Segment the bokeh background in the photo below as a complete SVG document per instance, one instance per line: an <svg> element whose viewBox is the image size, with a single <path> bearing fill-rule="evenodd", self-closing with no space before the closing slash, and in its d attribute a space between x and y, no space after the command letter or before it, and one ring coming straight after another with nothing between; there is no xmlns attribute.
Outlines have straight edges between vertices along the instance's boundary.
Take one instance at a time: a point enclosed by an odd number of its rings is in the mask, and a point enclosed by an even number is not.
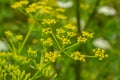
<svg viewBox="0 0 120 80"><path fill-rule="evenodd" d="M78 78L76 78L76 74L80 76L80 80L120 80L120 0L54 0L55 2L58 6L66 9L66 11L65 15L69 16L68 17L68 22L77 22L76 13L76 1L79 2L79 9L80 21L79 23L81 27L81 30L87 30L85 31L95 32L94 38L93 39L91 43L87 44L86 49L87 50L88 50L93 46L97 47L104 48L109 55L109 58L105 59L106 60L100 61L95 59L91 59L89 60L85 63L80 63L80 65L79 67L75 69L75 66L69 60L69 59L64 62L65 63L62 69L64 73L61 73L62 77L63 78L59 78L56 80L78 80ZM6 45L3 40L4 36L4 31L9 30L10 30L15 33L19 33L26 34L26 32L28 29L28 27L26 27L28 20L27 16L26 16L18 11L11 8L11 4L18 0L0 0L0 51L7 51L8 49ZM38 32L39 31L33 30L31 36L27 44L30 46L36 47L37 49L37 39L39 39L39 36L37 36ZM31 2L35 1L39 1L37 0L30 0ZM30 42L32 39L32 43L28 43Z"/></svg>

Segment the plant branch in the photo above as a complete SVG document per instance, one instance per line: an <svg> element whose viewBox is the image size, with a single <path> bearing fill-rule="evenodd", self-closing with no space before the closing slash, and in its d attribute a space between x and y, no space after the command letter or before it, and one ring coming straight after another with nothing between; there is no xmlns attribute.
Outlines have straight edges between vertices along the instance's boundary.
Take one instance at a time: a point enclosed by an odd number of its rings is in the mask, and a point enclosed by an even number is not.
<svg viewBox="0 0 120 80"><path fill-rule="evenodd" d="M76 13L77 25L77 31L78 35L81 35L81 27L80 24L81 26L80 21L80 13L79 9L80 5L80 0L75 0L76 9ZM78 61L74 64L75 76L75 80L80 80L80 72L81 66L79 61Z"/></svg>
<svg viewBox="0 0 120 80"><path fill-rule="evenodd" d="M80 0L75 0L76 8L76 13L77 25L77 30L79 31L77 31L79 35L81 33L81 29L80 22L80 14L79 10L80 2L79 4Z"/></svg>
<svg viewBox="0 0 120 80"><path fill-rule="evenodd" d="M94 8L88 19L88 20L85 26L85 29L87 29L94 16L95 16L97 7L99 6L100 0L97 0Z"/></svg>
<svg viewBox="0 0 120 80"><path fill-rule="evenodd" d="M30 36L31 33L35 23L33 22L30 27L28 32L21 46L18 51L19 55L20 54L25 45L27 41L29 36Z"/></svg>

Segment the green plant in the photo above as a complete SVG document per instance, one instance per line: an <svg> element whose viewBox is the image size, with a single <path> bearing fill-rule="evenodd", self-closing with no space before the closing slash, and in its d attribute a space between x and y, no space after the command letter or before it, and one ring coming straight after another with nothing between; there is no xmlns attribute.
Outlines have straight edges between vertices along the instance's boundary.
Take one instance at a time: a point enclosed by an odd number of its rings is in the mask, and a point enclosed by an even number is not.
<svg viewBox="0 0 120 80"><path fill-rule="evenodd" d="M28 18L28 24L27 24L29 29L26 35L26 36L19 34L15 35L10 31L5 31L5 34L7 39L5 39L6 43L8 46L10 51L8 52L1 52L0 55L1 59L0 64L1 64L0 69L0 75L2 75L0 78L2 80L2 79L17 80L38 80L44 78L54 78L58 75L55 67L54 64L63 59L67 57L73 60L82 61L82 62L86 62L86 58L99 58L97 59L101 60L104 58L108 57L104 50L99 48L91 50L88 55L87 50L79 51L78 52L78 48L89 42L89 41L93 36L94 33L90 33L86 31L82 31L78 33L77 28L74 23L70 23L66 22L67 16L64 15L65 9L59 8L54 2L54 0L45 0L32 3L28 3L30 2L26 1L21 1L17 2L11 6L12 8L16 9L25 14ZM38 44L41 45L36 49L34 49L30 47L25 43L29 40L30 35L34 29L38 30L40 35L39 36ZM28 50L23 50L26 49Z"/></svg>

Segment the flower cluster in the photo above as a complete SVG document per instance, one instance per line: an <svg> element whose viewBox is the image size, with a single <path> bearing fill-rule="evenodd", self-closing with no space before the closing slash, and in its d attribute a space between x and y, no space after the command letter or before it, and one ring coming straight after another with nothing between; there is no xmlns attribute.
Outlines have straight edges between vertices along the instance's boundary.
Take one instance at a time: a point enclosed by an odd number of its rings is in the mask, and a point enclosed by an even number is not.
<svg viewBox="0 0 120 80"><path fill-rule="evenodd" d="M52 61L50 62L55 62L56 59L61 56L61 55L56 52L53 52L49 51L51 52L46 52L45 55L45 62Z"/></svg>
<svg viewBox="0 0 120 80"><path fill-rule="evenodd" d="M10 31L5 31L5 35L9 37L13 36L13 33Z"/></svg>
<svg viewBox="0 0 120 80"><path fill-rule="evenodd" d="M23 40L23 35L19 34L20 35L16 35L16 39L19 41Z"/></svg>
<svg viewBox="0 0 120 80"><path fill-rule="evenodd" d="M49 27L45 28L42 28L42 32L46 34L48 34L52 33Z"/></svg>
<svg viewBox="0 0 120 80"><path fill-rule="evenodd" d="M30 27L26 36L23 39L23 35L16 35L14 36L11 31L6 31L5 33L7 37L14 37L11 39L17 39L15 40L19 42L18 43L11 40L7 40L10 42L9 48L10 46L11 52L12 53L0 53L0 56L4 56L7 60L9 56L14 60L16 64L19 64L23 66L27 64L31 66L26 66L30 68L36 69L38 70L33 76L31 80L35 80L37 78L39 78L39 75L43 75L44 74L47 76L51 76L53 77L55 71L53 71L52 63L56 62L57 59L63 54L64 54L75 60L86 62L86 58L91 57L98 57L100 61L101 60L106 57L108 57L109 56L104 54L105 51L98 48L92 51L96 54L93 56L92 56L85 54L85 55L75 49L76 48L78 48L81 42L85 43L87 40L93 37L93 33L91 33L84 31L81 32L81 35L77 35L77 28L72 23L70 24L66 21L64 20L68 18L66 17L68 16L64 15L65 9L61 8L58 8L58 6L50 4L55 1L53 0L42 0L37 2L31 3L26 0L24 1L19 1L12 5L12 8L16 8L20 9L20 11L26 14L29 18L28 22L30 25ZM30 48L25 52L28 53L23 55L22 51L24 48L28 39L34 28L36 29L34 30L40 31L40 35L37 35L39 38L41 42L40 42L40 46L38 47L41 54L35 50L34 50L31 48ZM11 62L10 65L7 65L8 71L11 67L11 71L13 68L17 68L18 69L14 69L21 75L24 75L27 76L27 74L25 75L25 71L20 71L19 68L20 66L17 67L13 66L12 66ZM39 45L38 43L38 39L34 39L33 37L33 43L37 45ZM18 80L17 78L11 78L14 80ZM0 65L0 67L0 73L2 69L1 67ZM26 78L25 80L29 80L31 79ZM10 62L5 62L3 59L3 62L8 63ZM24 79L22 77L20 80L22 80ZM0 64L1 65L2 60L1 62L0 60ZM39 26L36 28L34 27ZM27 48L29 46L28 44ZM13 73L16 74L18 73ZM71 50L72 48L72 52ZM0 59L1 61L1 57Z"/></svg>
<svg viewBox="0 0 120 80"><path fill-rule="evenodd" d="M58 14L57 17L57 19L62 19L63 20L67 18L66 16Z"/></svg>
<svg viewBox="0 0 120 80"><path fill-rule="evenodd" d="M83 62L87 61L85 60L86 56L81 54L81 52L77 51L73 53L72 52L71 56L74 60L78 60Z"/></svg>
<svg viewBox="0 0 120 80"><path fill-rule="evenodd" d="M56 11L61 12L65 12L65 9L61 8L57 8Z"/></svg>
<svg viewBox="0 0 120 80"><path fill-rule="evenodd" d="M21 71L18 66L16 66L9 64L11 65L6 65L2 67L0 65L0 76L1 74L0 78L1 80L5 80L3 79L7 80L11 78L11 80L30 80L30 73L26 73L25 71ZM4 60L4 62L2 61L4 64L5 62ZM2 65L3 65L3 64L2 63ZM18 79L18 77L19 77L19 78Z"/></svg>
<svg viewBox="0 0 120 80"><path fill-rule="evenodd" d="M53 42L52 38L48 37L50 38L45 39L47 40L41 39L39 40L44 44L42 45L53 46Z"/></svg>
<svg viewBox="0 0 120 80"><path fill-rule="evenodd" d="M26 12L28 13L37 12L39 11L39 13L50 13L50 10L52 10L52 8L48 6L45 6L45 2L41 3L43 2L39 2L37 3L33 3L29 5L30 6L26 8Z"/></svg>
<svg viewBox="0 0 120 80"><path fill-rule="evenodd" d="M76 26L74 26L71 24L66 24L64 27L67 29L75 31L76 30Z"/></svg>
<svg viewBox="0 0 120 80"><path fill-rule="evenodd" d="M88 38L92 38L94 33L90 33L85 31L82 31L82 35L77 37L77 42L81 42L85 43L88 39Z"/></svg>
<svg viewBox="0 0 120 80"><path fill-rule="evenodd" d="M104 60L102 59L108 57L108 54L105 54L105 50L104 49L96 48L98 49L93 49L94 54L95 52L95 57L98 57L99 59L100 60Z"/></svg>
<svg viewBox="0 0 120 80"><path fill-rule="evenodd" d="M63 36L62 41L63 45L71 44L71 43L70 39L64 38Z"/></svg>
<svg viewBox="0 0 120 80"><path fill-rule="evenodd" d="M17 8L21 8L23 5L27 5L29 2L26 0L25 1L21 1L17 2L10 6L15 9Z"/></svg>
<svg viewBox="0 0 120 80"><path fill-rule="evenodd" d="M75 32L67 32L67 35L71 37L73 37L77 35Z"/></svg>
<svg viewBox="0 0 120 80"><path fill-rule="evenodd" d="M56 20L54 19L43 19L42 24L46 24L50 25L51 24L55 24L56 22Z"/></svg>
<svg viewBox="0 0 120 80"><path fill-rule="evenodd" d="M32 48L29 48L27 52L29 56L35 56L36 58L37 54L37 50L33 50Z"/></svg>

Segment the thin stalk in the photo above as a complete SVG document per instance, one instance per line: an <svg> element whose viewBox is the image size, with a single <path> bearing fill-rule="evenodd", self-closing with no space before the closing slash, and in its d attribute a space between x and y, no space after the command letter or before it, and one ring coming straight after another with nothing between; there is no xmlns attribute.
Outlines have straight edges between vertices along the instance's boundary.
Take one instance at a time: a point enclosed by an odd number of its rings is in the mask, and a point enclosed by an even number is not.
<svg viewBox="0 0 120 80"><path fill-rule="evenodd" d="M65 55L66 55L70 58L74 60L71 56L64 51L63 51Z"/></svg>
<svg viewBox="0 0 120 80"><path fill-rule="evenodd" d="M76 8L76 13L77 25L78 34L82 33L81 32L81 27L80 24L81 26L80 21L80 13L79 8L80 4L80 0L75 0Z"/></svg>
<svg viewBox="0 0 120 80"><path fill-rule="evenodd" d="M30 79L32 80L35 80L40 77L42 72L40 71L47 66L48 65L49 65L49 63L45 65L39 70L34 74L36 75L32 75L34 76Z"/></svg>
<svg viewBox="0 0 120 80"><path fill-rule="evenodd" d="M19 49L18 53L20 54L24 47L27 41L29 36L30 36L31 33L35 23L33 22L30 27L28 32L20 48Z"/></svg>
<svg viewBox="0 0 120 80"><path fill-rule="evenodd" d="M67 50L72 48L80 44L81 43L76 43L70 46L65 48L64 50Z"/></svg>
<svg viewBox="0 0 120 80"><path fill-rule="evenodd" d="M15 45L14 45L12 40L10 40L10 43L12 47L14 53L16 53L16 50Z"/></svg>
<svg viewBox="0 0 120 80"><path fill-rule="evenodd" d="M88 19L88 20L85 26L85 29L87 29L90 23L95 15L97 11L96 10L99 5L99 4L101 0L97 0L94 8Z"/></svg>
<svg viewBox="0 0 120 80"><path fill-rule="evenodd" d="M81 31L80 20L80 9L79 11L80 4L80 0L75 0L76 9L76 13L77 25L77 31L78 35L81 35ZM75 76L75 80L80 80L80 70L81 72L80 68L81 70L81 65L79 61L78 61L74 64Z"/></svg>
<svg viewBox="0 0 120 80"><path fill-rule="evenodd" d="M51 28L52 27L50 27L52 34L53 37L59 48L60 50L61 48L61 47L56 37Z"/></svg>

